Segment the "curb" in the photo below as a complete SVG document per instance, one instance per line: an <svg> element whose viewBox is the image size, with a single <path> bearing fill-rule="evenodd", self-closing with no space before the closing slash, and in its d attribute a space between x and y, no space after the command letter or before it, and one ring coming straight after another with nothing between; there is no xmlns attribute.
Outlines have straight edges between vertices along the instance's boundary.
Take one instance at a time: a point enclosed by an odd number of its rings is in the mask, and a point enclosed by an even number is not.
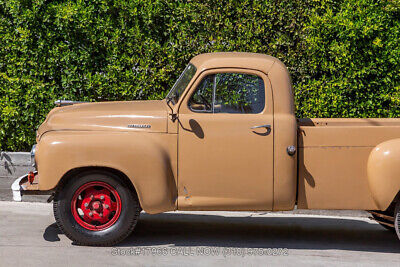
<svg viewBox="0 0 400 267"><path fill-rule="evenodd" d="M29 152L10 152L0 151L0 178L16 178L28 172L33 170L32 166Z"/></svg>
<svg viewBox="0 0 400 267"><path fill-rule="evenodd" d="M11 186L15 179L29 172L34 170L31 163L30 152L12 152L0 151L0 201L4 200L11 201L12 199L12 193ZM49 197L47 196L25 196L23 201L44 202Z"/></svg>

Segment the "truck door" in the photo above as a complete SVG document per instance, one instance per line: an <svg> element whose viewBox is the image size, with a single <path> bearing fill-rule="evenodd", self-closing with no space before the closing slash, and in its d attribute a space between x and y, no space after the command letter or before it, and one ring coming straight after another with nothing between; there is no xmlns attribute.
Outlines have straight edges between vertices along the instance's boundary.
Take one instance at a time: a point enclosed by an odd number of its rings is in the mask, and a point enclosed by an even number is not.
<svg viewBox="0 0 400 267"><path fill-rule="evenodd" d="M178 150L178 209L187 210L203 209L216 210L271 210L273 203L273 142L274 138L273 101L270 83L266 75L258 71L246 69L216 69L207 71L199 75L187 93L179 109Z"/></svg>

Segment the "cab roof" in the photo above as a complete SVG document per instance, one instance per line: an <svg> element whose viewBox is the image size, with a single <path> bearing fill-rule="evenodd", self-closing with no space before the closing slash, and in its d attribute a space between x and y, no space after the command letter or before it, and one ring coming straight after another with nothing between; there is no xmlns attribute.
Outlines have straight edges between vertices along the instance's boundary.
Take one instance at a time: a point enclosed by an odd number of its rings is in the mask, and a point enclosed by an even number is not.
<svg viewBox="0 0 400 267"><path fill-rule="evenodd" d="M275 62L284 65L276 58L268 55L256 53L234 52L217 52L215 53L207 53L196 56L190 61L196 67L199 72L203 71L207 69L222 68L238 68L253 69L261 71L267 74Z"/></svg>

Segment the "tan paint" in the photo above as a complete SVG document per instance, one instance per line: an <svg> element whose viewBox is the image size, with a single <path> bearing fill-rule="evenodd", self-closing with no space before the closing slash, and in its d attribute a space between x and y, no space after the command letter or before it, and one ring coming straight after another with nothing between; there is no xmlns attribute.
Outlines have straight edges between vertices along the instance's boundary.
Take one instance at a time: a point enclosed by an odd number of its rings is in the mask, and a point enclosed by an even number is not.
<svg viewBox="0 0 400 267"><path fill-rule="evenodd" d="M55 108L50 112L45 121L38 129L39 136L47 131L58 130L91 131L127 131L136 132L138 131L167 133L167 108L163 100L153 101L137 101L115 102L109 102L87 103ZM151 125L151 128L130 128L127 126L133 124L144 124Z"/></svg>
<svg viewBox="0 0 400 267"><path fill-rule="evenodd" d="M369 156L367 169L369 180L369 186L378 209L385 210L393 200L394 196L399 192L400 184L400 139L394 139L382 143L375 147Z"/></svg>
<svg viewBox="0 0 400 267"><path fill-rule="evenodd" d="M178 195L178 208L184 210L200 209L205 210L224 210L228 209L243 210L271 210L273 203L273 130L267 135L259 135L267 133L266 129L251 130L251 127L268 124L273 128L273 104L272 93L267 76L261 72L248 69L234 68L219 68L202 72L188 92L179 110L179 133L178 158L179 172ZM205 76L223 72L237 72L257 75L264 80L266 95L266 107L261 114L226 114L218 113L214 114L193 112L188 107L188 100Z"/></svg>
<svg viewBox="0 0 400 267"><path fill-rule="evenodd" d="M137 190L142 207L146 212L155 213L177 209L198 210L287 210L294 209L298 182L298 204L299 208L320 209L385 209L400 189L399 173L400 131L400 119L302 119L297 122L294 115L293 95L289 73L284 65L277 59L266 55L246 53L214 53L200 55L190 60L197 68L197 72L180 99L170 110L165 100L155 101L135 101L79 104L52 110L38 132L38 143L36 157L40 175L39 190L50 190L55 188L62 177L70 170L81 167L106 167L118 170L130 179ZM266 89L266 107L261 114L208 114L191 112L187 106L187 101L201 79L207 74L228 71L252 73L263 78ZM268 135L262 137L251 132L250 127L270 123L273 131ZM298 155L290 156L286 150L289 145L297 146L298 141ZM169 117L172 113L177 114L179 119L173 122ZM297 180L297 160L299 164L299 175Z"/></svg>
<svg viewBox="0 0 400 267"><path fill-rule="evenodd" d="M282 62L276 59L268 74L273 92L274 102L274 134L275 138L274 143L274 205L273 210L290 210L294 208L296 200L297 178L297 154L291 157L287 153L287 146L293 146L297 147L297 124L294 112L294 99L289 72Z"/></svg>
<svg viewBox="0 0 400 267"><path fill-rule="evenodd" d="M155 213L175 209L176 189L176 142L177 138L175 134L164 134L135 132L67 131L52 131L43 135L37 149L37 163L40 176L39 190L49 190L55 188L58 182L69 170L86 166L112 168L120 171L130 178L137 192L142 207L146 212Z"/></svg>
<svg viewBox="0 0 400 267"><path fill-rule="evenodd" d="M383 142L400 136L400 121L395 119L307 119L300 121L299 136L299 186L298 207L306 209L360 209L369 210L381 208L376 205L372 188L383 182L379 174L375 173L375 184L370 188L367 170L367 165L370 154L374 147ZM399 190L400 186L395 187L396 193L387 191L390 201L384 209L385 210ZM392 186L396 180L391 181L387 179L386 184ZM370 159L372 167L375 163L374 159Z"/></svg>
<svg viewBox="0 0 400 267"><path fill-rule="evenodd" d="M262 73L267 76L269 81L264 80L264 84L272 89L273 103L267 103L272 99L266 94L267 108L273 107L273 116L274 124L272 129L274 137L274 158L273 169L274 173L273 188L273 201L267 205L265 192L269 188L264 188L264 184L260 174L251 176L260 168L244 168L240 171L250 173L245 177L250 183L255 181L259 186L258 191L252 194L252 199L245 200L245 196L249 196L253 187L245 185L242 199L232 199L228 203L222 199L220 204L216 198L212 205L209 198L200 198L202 209L220 209L239 210L247 209L254 210L288 210L293 209L296 199L297 173L296 169L297 163L296 156L289 156L285 150L288 146L297 144L297 137L296 133L297 125L294 114L293 95L290 78L287 68L278 59L266 55L246 53L212 53L200 55L192 59L191 63L197 67L197 76L207 70L218 72L231 70L242 71L246 70L255 74ZM174 108L182 121L181 114L190 115L186 102L188 98L185 94ZM228 185L234 187L238 183L223 183L217 188L213 189L206 183L202 185L218 192L226 190L225 197L232 193L227 190ZM235 128L235 121L228 120L232 116L249 116L242 114L218 114L220 119L227 118L226 123ZM219 178L225 181L229 181L229 177L238 175L235 168L230 170L226 168L226 173ZM199 82L200 78L192 81L185 93L190 96L196 86L192 86L194 82ZM265 157L258 157L259 167L269 163ZM222 130L225 137L224 141L232 141L229 137L229 131L225 131L226 125ZM184 209L196 209L194 204L190 205L189 198ZM246 140L233 143L237 145L244 144ZM224 161L229 162L229 158L225 159L220 158L219 162ZM187 195L178 194L181 200ZM181 189L184 184L180 184L177 189ZM265 110L260 116L266 116ZM260 203L264 203L266 205L261 208ZM242 126L241 130L245 131L246 127ZM259 151L267 150L266 146ZM198 116L206 114L190 114ZM236 148L232 147L229 151L231 152ZM281 131L285 133L276 135ZM190 121L190 116L185 119ZM252 163L257 165L257 160ZM228 157L234 157L231 153ZM184 109L179 110L180 106ZM182 201L178 203L186 203ZM269 205L273 203L273 207ZM227 177L227 179L220 178Z"/></svg>

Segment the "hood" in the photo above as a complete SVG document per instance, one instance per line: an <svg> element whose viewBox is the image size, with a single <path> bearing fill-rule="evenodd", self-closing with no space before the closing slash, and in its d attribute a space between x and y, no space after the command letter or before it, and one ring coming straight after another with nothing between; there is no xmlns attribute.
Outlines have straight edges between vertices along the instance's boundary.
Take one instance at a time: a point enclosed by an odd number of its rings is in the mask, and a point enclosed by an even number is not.
<svg viewBox="0 0 400 267"><path fill-rule="evenodd" d="M43 124L39 127L37 135L38 139L44 133L49 131L60 130L102 131L131 131L154 132L167 132L167 116L168 116L166 104L163 100L157 100L153 101L135 101L113 102L85 103L62 107L58 107L51 110Z"/></svg>

